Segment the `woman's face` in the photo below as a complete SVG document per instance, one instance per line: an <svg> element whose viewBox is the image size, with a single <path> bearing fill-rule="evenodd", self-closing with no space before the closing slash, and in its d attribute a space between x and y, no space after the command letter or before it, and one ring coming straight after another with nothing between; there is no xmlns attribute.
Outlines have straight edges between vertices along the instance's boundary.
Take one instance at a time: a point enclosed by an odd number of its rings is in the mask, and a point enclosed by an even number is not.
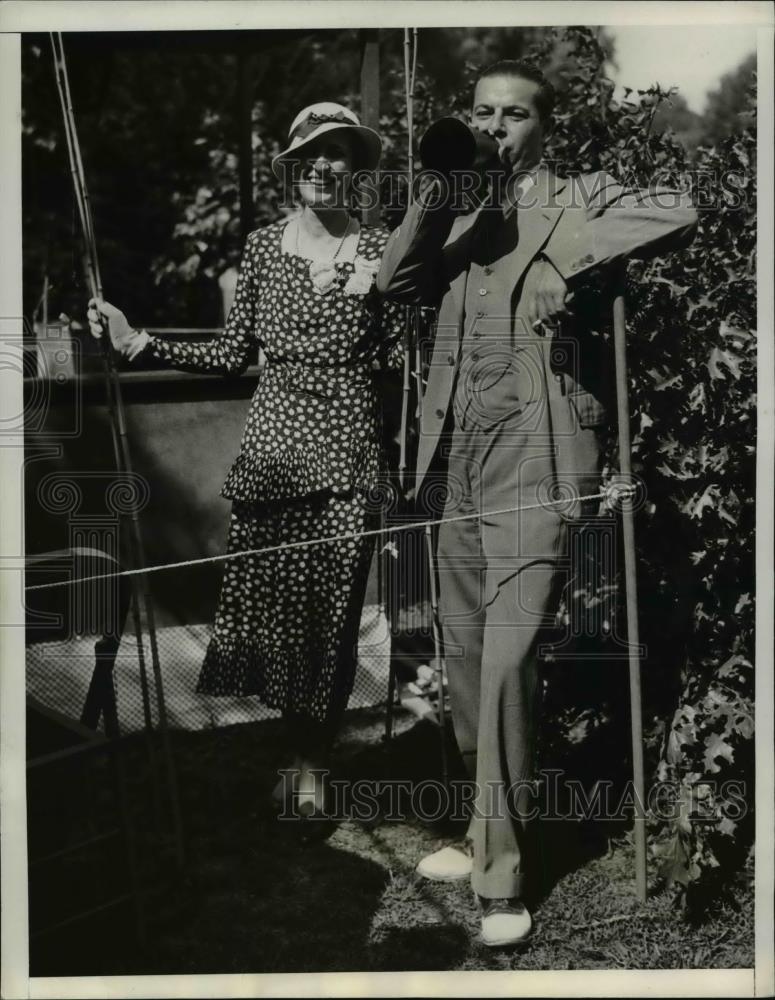
<svg viewBox="0 0 775 1000"><path fill-rule="evenodd" d="M298 196L304 205L317 209L324 208L345 207L349 205L350 186L353 157L352 145L348 137L341 134L331 137L324 134L311 142L305 150L305 155L300 165L299 173L300 179L296 186Z"/></svg>

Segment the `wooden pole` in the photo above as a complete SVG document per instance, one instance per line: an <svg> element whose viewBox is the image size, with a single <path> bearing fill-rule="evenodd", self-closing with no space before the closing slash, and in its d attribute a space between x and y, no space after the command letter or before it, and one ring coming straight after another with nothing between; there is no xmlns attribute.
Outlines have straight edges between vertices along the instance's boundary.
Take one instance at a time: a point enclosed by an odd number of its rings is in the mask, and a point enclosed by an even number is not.
<svg viewBox="0 0 775 1000"><path fill-rule="evenodd" d="M411 43L409 29L405 29L405 69L407 100L408 165L407 169L410 197L413 187L415 173L414 154L414 102L418 45L418 28L413 28L411 32Z"/></svg>
<svg viewBox="0 0 775 1000"><path fill-rule="evenodd" d="M241 241L244 246L248 235L255 227L254 181L252 137L253 82L251 78L251 69L252 61L249 53L240 47L237 54L238 78L238 132L239 168L240 220Z"/></svg>
<svg viewBox="0 0 775 1000"><path fill-rule="evenodd" d="M361 123L379 132L380 128L380 92L379 29L360 29L359 34L361 65L360 78L361 100ZM380 210L377 184L376 191L377 197L363 210L363 222L368 225L380 225Z"/></svg>
<svg viewBox="0 0 775 1000"><path fill-rule="evenodd" d="M404 335L402 401L400 432L400 449L398 470L399 480L399 487L403 496L405 492L407 460L408 428L408 420L411 389L411 355L410 346L412 315L411 307L405 307L404 320Z"/></svg>
<svg viewBox="0 0 775 1000"><path fill-rule="evenodd" d="M379 29L359 29L360 62L360 122L378 132L380 128L379 115L380 82L379 77ZM390 543L394 536L383 536L378 540L379 550L381 587L391 638L395 631L397 621L396 596L397 587L393 585L397 579ZM391 655L388 671L388 688L386 705L385 740L389 749L393 733L393 721L396 686L395 666ZM375 188L376 197L363 209L362 216L365 225L380 225L380 211L378 195L378 184ZM405 462L404 443L402 435L400 465ZM403 481L403 469L399 474Z"/></svg>
<svg viewBox="0 0 775 1000"><path fill-rule="evenodd" d="M87 191L69 84L62 34L52 31L51 36L56 80L62 111L73 185L81 223L84 242L83 260L87 283L92 297L102 300L103 296L91 207ZM134 581L132 602L141 677L145 669L140 610L142 604L145 613L155 685L160 728L170 794L177 866L182 869L184 861L183 835L176 775L170 744L152 600L146 575L142 572ZM121 388L108 336L107 325L103 320L103 334L100 340L116 468L119 473L133 474ZM143 568L147 564L136 507L129 511L129 539L133 568Z"/></svg>
<svg viewBox="0 0 775 1000"><path fill-rule="evenodd" d="M629 667L633 782L635 797L634 836L636 875L636 892L641 902L645 902L647 894L647 861L646 842L640 656L633 503L634 497L623 499L622 513L625 572L627 631ZM621 283L617 289L613 306L620 473L629 485L631 481L631 444L626 352L626 322L622 274Z"/></svg>

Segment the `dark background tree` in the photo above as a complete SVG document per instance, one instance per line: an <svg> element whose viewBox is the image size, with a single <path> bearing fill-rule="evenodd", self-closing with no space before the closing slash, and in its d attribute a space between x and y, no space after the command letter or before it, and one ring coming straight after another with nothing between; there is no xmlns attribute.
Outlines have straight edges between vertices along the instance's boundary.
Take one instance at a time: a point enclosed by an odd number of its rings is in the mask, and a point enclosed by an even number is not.
<svg viewBox="0 0 775 1000"><path fill-rule="evenodd" d="M703 115L704 125L701 141L706 145L711 145L740 131L741 127L741 117L750 112L749 93L755 81L756 67L756 56L753 52L734 70L722 76L719 86L708 95L706 107Z"/></svg>
<svg viewBox="0 0 775 1000"><path fill-rule="evenodd" d="M695 151L706 134L706 118L690 109L685 99L679 92L671 93L666 100L661 103L654 118L654 127L658 132L670 128L684 147L691 153Z"/></svg>

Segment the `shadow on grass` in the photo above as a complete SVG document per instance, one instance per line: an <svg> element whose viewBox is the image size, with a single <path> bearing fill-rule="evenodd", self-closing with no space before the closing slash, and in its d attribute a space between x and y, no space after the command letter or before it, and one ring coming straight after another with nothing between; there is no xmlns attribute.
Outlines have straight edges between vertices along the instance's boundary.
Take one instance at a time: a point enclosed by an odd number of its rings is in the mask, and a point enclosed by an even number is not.
<svg viewBox="0 0 775 1000"><path fill-rule="evenodd" d="M527 825L526 841L533 861L527 863L528 881L526 896L528 903L536 906L566 874L583 868L590 860L607 853L611 840L621 837L632 826L627 817L615 819L577 817L578 804L569 799L567 789L573 783L584 799L594 802L595 782L607 783L608 789L602 800L602 809L618 803L626 782L626 761L622 753L611 754L611 747L620 741L621 733L614 733L611 727L602 727L579 744L557 741L548 749L541 766L544 773L541 798L538 804L541 815ZM374 827L394 818L424 827L432 837L453 839L465 835L468 823L464 810L457 805L463 800L453 792L449 800L454 809L441 812L443 800L428 788L425 795L421 794L423 783L440 783L442 778L442 745L440 728L423 720L396 736L390 743L373 745L356 752L339 764L338 776L350 782L364 780L409 785L412 791L379 797L379 808L364 825ZM445 745L450 784L465 783L468 779L450 728L447 732ZM553 782L557 783L560 795L555 798Z"/></svg>
<svg viewBox="0 0 775 1000"><path fill-rule="evenodd" d="M127 764L130 774L130 808L144 901L145 942L137 937L130 905L103 911L35 940L31 953L31 975L124 975L193 973L336 971L368 965L368 935L388 876L377 862L321 841L311 843L298 836L298 824L277 821L268 798L283 756L276 725L259 723L201 732L173 732L172 738L185 840L185 864L177 871L169 832L167 791L164 787L162 817L154 815L147 762L139 745L128 743ZM80 856L63 856L43 902L52 912L64 892L70 897L108 876L117 884L125 878L126 859L116 852L103 858L94 846ZM74 785L97 789L105 778L86 762L73 777Z"/></svg>
<svg viewBox="0 0 775 1000"><path fill-rule="evenodd" d="M146 942L141 945L134 936L130 909L108 911L34 943L32 975L106 975L429 970L504 967L499 959L475 944L480 915L468 882L442 886L416 878L413 867L436 837L450 833L450 823L422 824L414 815L401 822L390 822L383 811L371 824L343 823L331 840L307 844L274 817L267 798L283 756L278 725L258 723L205 732L172 734L186 838L186 863L176 875L167 839L159 833L152 810L139 794L149 784L142 753L131 756L133 813L145 888ZM611 825L557 820L540 824L539 887L536 915L540 935L527 954L513 960L522 968L604 967L609 953L620 967L691 967L709 961L717 941L723 938L718 964L731 968L748 955L753 931L728 913L712 927L693 929L680 924L664 899L652 899L646 911L637 905L629 886L633 852L626 846L605 857ZM335 777L404 780L410 783L439 778L441 757L438 728L401 717L398 734L389 749L381 743L382 713L352 713L336 758ZM553 747L550 761L570 774L614 776L625 769L617 735L601 728L588 740ZM108 870L91 851L72 872L74 879L97 881ZM94 787L105 778L97 772L72 775L81 787ZM597 953L580 955L580 944L592 933ZM741 905L747 906L753 895L740 887Z"/></svg>
<svg viewBox="0 0 775 1000"><path fill-rule="evenodd" d="M189 882L185 892L174 899L167 914L160 912L156 931L166 943L148 957L154 972L179 971L179 955L191 955L192 972L278 972L331 971L358 968L365 956L370 925L385 885L386 873L377 863L326 843L329 826L276 818L268 796L285 761L279 722L263 722L200 734L177 734L182 807L187 820ZM184 925L175 925L181 908L187 913ZM187 753L182 744L192 744Z"/></svg>
<svg viewBox="0 0 775 1000"><path fill-rule="evenodd" d="M257 829L250 847L238 858L221 856L201 861L195 887L176 899L173 907L156 922L156 932L165 943L149 959L149 972L177 972L182 954L188 957L190 971L205 973L232 972L294 972L356 970L367 961L369 930L385 884L385 872L374 862L323 843L305 846L277 831ZM185 921L179 921L181 908L186 912Z"/></svg>
<svg viewBox="0 0 775 1000"><path fill-rule="evenodd" d="M418 971L445 971L456 968L470 948L469 935L465 928L458 926L432 927L390 928L371 948L368 968L375 970L411 972Z"/></svg>

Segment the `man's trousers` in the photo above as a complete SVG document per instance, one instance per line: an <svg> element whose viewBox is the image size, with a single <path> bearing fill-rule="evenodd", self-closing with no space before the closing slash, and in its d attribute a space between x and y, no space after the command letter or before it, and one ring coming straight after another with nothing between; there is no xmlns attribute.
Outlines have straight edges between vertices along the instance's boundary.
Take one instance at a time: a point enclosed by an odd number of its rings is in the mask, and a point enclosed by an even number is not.
<svg viewBox="0 0 775 1000"><path fill-rule="evenodd" d="M456 740L470 775L476 782L476 798L468 833L474 844L473 890L484 898L510 898L524 893L526 824L520 817L539 801L532 793L541 696L538 651L554 621L560 591L567 530L566 519L545 501L550 498L552 461L550 443L531 432L529 405L521 417L488 427L455 427L448 456L444 518L483 513L482 518L439 524L437 554L440 614ZM488 512L521 506L534 509L496 515Z"/></svg>

